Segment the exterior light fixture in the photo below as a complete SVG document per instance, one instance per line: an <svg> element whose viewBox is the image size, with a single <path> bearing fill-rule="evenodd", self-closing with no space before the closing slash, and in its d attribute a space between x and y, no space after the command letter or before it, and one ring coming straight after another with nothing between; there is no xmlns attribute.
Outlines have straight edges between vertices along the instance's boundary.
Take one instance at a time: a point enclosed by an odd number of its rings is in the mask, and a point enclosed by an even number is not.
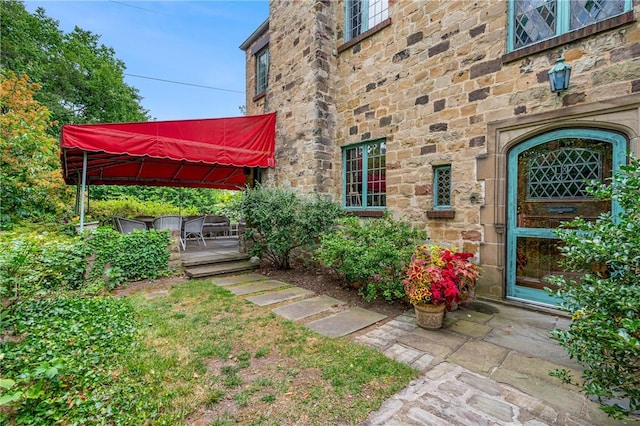
<svg viewBox="0 0 640 426"><path fill-rule="evenodd" d="M558 97L561 91L565 90L569 87L571 71L571 66L565 63L563 57L561 57L556 60L556 64L547 72L549 77L551 92L554 93L558 93Z"/></svg>

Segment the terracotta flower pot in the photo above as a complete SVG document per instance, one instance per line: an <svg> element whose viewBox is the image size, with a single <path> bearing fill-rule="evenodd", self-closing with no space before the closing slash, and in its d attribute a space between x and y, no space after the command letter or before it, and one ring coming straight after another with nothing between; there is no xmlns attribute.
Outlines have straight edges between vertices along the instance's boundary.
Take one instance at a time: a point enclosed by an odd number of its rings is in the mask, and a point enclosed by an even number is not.
<svg viewBox="0 0 640 426"><path fill-rule="evenodd" d="M432 304L414 304L417 323L420 327L431 330L441 329L446 308L445 304L440 304L436 305Z"/></svg>

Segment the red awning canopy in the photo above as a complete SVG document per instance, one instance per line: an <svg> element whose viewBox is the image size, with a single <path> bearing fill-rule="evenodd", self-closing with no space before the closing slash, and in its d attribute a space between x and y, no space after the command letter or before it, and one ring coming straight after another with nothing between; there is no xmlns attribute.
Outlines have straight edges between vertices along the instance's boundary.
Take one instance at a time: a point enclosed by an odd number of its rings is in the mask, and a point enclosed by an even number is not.
<svg viewBox="0 0 640 426"><path fill-rule="evenodd" d="M242 189L246 183L249 168L275 167L275 113L265 115L211 119L112 124L80 125L66 125L62 127L60 142L63 176L66 184L78 184L82 178L84 155L87 153L86 183L90 185L136 185L201 187L225 189Z"/></svg>

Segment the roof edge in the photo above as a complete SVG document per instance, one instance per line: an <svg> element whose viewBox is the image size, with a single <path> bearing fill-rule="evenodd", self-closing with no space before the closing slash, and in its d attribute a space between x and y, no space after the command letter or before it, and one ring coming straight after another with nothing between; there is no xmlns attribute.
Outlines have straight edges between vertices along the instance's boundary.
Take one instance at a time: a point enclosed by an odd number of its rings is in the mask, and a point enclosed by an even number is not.
<svg viewBox="0 0 640 426"><path fill-rule="evenodd" d="M268 31L269 27L269 20L268 18L238 47L245 52L250 46L252 44L261 36Z"/></svg>

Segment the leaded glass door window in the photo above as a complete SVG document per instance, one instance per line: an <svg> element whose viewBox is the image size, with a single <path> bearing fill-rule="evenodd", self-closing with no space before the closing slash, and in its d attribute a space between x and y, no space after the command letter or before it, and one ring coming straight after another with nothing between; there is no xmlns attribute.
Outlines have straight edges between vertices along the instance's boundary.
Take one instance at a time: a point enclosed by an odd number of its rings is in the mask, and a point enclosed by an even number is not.
<svg viewBox="0 0 640 426"><path fill-rule="evenodd" d="M560 266L561 255L559 249L561 241L555 238L554 230L563 223L580 216L586 220L595 220L600 214L613 211L611 201L597 200L586 191L589 181L606 181L611 178L614 168L623 162L626 140L621 135L603 131L583 129L556 131L539 136L517 146L509 153L507 253L507 297L555 306L556 300L544 289L552 286L545 280L551 275L568 275Z"/></svg>

